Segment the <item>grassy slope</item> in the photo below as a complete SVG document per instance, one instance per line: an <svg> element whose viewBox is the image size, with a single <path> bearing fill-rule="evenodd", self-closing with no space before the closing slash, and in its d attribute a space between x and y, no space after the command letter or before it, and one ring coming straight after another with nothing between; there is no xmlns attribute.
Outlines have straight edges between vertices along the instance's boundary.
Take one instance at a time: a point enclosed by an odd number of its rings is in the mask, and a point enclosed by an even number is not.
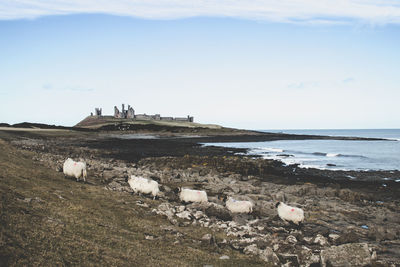
<svg viewBox="0 0 400 267"><path fill-rule="evenodd" d="M78 127L96 129L103 126L118 123L132 124L143 125L155 125L171 127L181 127L194 128L199 127L213 129L221 129L222 127L218 125L208 124L203 124L191 122L164 121L148 120L138 120L118 119L111 116L104 116L99 118L94 116L88 116L83 120L76 125Z"/></svg>
<svg viewBox="0 0 400 267"><path fill-rule="evenodd" d="M227 248L220 248L191 241L200 239L209 229L191 226L185 227L176 227L177 231L183 234L183 238L175 245L176 234L163 230L161 226L171 226L169 222L163 217L150 213L150 209L143 208L134 204L140 199L153 206L160 204L157 200L146 199L124 193L106 191L102 187L79 183L63 177L61 173L50 170L31 160L33 153L25 151L18 151L0 139L0 193L1 197L0 210L0 265L10 266L35 265L45 266L66 265L92 265L117 266L136 265L154 266L199 265L208 264L232 266L248 266L261 264L260 260L249 257ZM230 260L224 261L217 259L223 254L231 256ZM145 234L156 236L155 240L145 240ZM227 237L222 233L215 233L217 240Z"/></svg>

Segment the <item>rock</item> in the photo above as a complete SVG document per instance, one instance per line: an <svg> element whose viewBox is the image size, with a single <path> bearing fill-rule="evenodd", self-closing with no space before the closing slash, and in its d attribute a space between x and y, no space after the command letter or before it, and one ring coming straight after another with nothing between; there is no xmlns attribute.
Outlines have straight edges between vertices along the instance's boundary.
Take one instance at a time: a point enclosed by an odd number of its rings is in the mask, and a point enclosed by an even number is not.
<svg viewBox="0 0 400 267"><path fill-rule="evenodd" d="M113 181L107 185L107 188L110 190L122 192L124 191L129 192L133 192L133 190L131 188L127 186L123 186L119 183L115 181Z"/></svg>
<svg viewBox="0 0 400 267"><path fill-rule="evenodd" d="M319 244L321 246L328 246L329 244L329 243L325 237L319 234L318 233L313 242L315 244Z"/></svg>
<svg viewBox="0 0 400 267"><path fill-rule="evenodd" d="M18 200L26 203L30 203L32 200L32 198L25 198L23 199L18 199Z"/></svg>
<svg viewBox="0 0 400 267"><path fill-rule="evenodd" d="M266 262L270 263L275 266L279 266L280 265L280 261L278 257L273 251L271 248L268 247L264 250L260 250L259 257Z"/></svg>
<svg viewBox="0 0 400 267"><path fill-rule="evenodd" d="M197 220L204 217L204 213L200 211L195 211L197 212L193 213L193 217Z"/></svg>
<svg viewBox="0 0 400 267"><path fill-rule="evenodd" d="M231 258L229 256L225 255L222 256L218 258L221 260L228 260Z"/></svg>
<svg viewBox="0 0 400 267"><path fill-rule="evenodd" d="M149 208L149 205L148 204L143 202L144 201L136 201L136 205L139 206L147 208Z"/></svg>
<svg viewBox="0 0 400 267"><path fill-rule="evenodd" d="M220 228L223 228L224 229L228 227L227 224L223 223L221 225L220 223Z"/></svg>
<svg viewBox="0 0 400 267"><path fill-rule="evenodd" d="M166 211L171 209L172 208L171 204L167 203L169 202L163 202L165 203L161 203L158 207L158 210L162 211Z"/></svg>
<svg viewBox="0 0 400 267"><path fill-rule="evenodd" d="M223 206L213 203L207 208L206 208L205 212L208 217L216 217L216 218L221 220L228 221L232 220L232 216L230 214L227 209L226 210Z"/></svg>
<svg viewBox="0 0 400 267"><path fill-rule="evenodd" d="M351 229L347 229L336 241L337 244L354 243L359 241L359 236L355 233L357 232L352 231Z"/></svg>
<svg viewBox="0 0 400 267"><path fill-rule="evenodd" d="M212 236L211 234L206 234L201 238L203 241L207 241L211 240Z"/></svg>
<svg viewBox="0 0 400 267"><path fill-rule="evenodd" d="M183 211L181 212L176 214L177 217L184 219L191 220L191 215L189 211Z"/></svg>
<svg viewBox="0 0 400 267"><path fill-rule="evenodd" d="M257 255L264 261L271 264L276 266L280 264L280 261L278 257L273 251L271 248L267 247L266 249L262 250L259 249L256 244L252 244L244 248L243 252L247 255Z"/></svg>
<svg viewBox="0 0 400 267"><path fill-rule="evenodd" d="M312 244L313 238L314 237L303 237L303 240L308 244Z"/></svg>
<svg viewBox="0 0 400 267"><path fill-rule="evenodd" d="M274 205L272 205L270 201L266 201L260 200L255 202L255 206L253 210L253 214L260 217L274 217L277 213L276 209Z"/></svg>
<svg viewBox="0 0 400 267"><path fill-rule="evenodd" d="M331 266L361 266L370 265L372 258L368 246L368 244L364 243L354 243L350 244L346 244L338 246L333 246L324 250L322 250L320 254L321 264L322 267Z"/></svg>
<svg viewBox="0 0 400 267"><path fill-rule="evenodd" d="M299 252L300 261L300 265L303 266L320 266L319 261L320 263L320 255L316 254L313 254L313 251L309 248L305 246L302 246L302 249L300 253Z"/></svg>
<svg viewBox="0 0 400 267"><path fill-rule="evenodd" d="M334 242L341 236L337 234L329 234L329 239Z"/></svg>
<svg viewBox="0 0 400 267"><path fill-rule="evenodd" d="M145 239L148 240L154 240L154 236L149 235L145 235Z"/></svg>
<svg viewBox="0 0 400 267"><path fill-rule="evenodd" d="M114 178L118 177L119 173L120 172L114 171L106 171L102 172L102 177L104 182L106 182L106 183L110 181Z"/></svg>
<svg viewBox="0 0 400 267"><path fill-rule="evenodd" d="M184 205L180 205L182 206L179 206L176 208L177 212L183 212L185 210L185 206Z"/></svg>
<svg viewBox="0 0 400 267"><path fill-rule="evenodd" d="M205 234L201 239L204 243L212 245L210 244L216 244L216 241L214 236L210 234Z"/></svg>
<svg viewBox="0 0 400 267"><path fill-rule="evenodd" d="M287 242L291 244L296 244L297 242L297 240L295 236L291 235L289 235L288 237L287 235L286 242Z"/></svg>
<svg viewBox="0 0 400 267"><path fill-rule="evenodd" d="M240 225L246 225L248 221L252 219L252 215L246 214L234 214L232 218L232 220Z"/></svg>
<svg viewBox="0 0 400 267"><path fill-rule="evenodd" d="M243 252L245 253L243 254L250 255L257 255L259 254L259 250L256 244L251 244L253 245L250 245L244 248Z"/></svg>
<svg viewBox="0 0 400 267"><path fill-rule="evenodd" d="M279 254L279 256L284 264L281 266L289 266L287 267L295 266L299 266L299 260L297 255L295 254Z"/></svg>

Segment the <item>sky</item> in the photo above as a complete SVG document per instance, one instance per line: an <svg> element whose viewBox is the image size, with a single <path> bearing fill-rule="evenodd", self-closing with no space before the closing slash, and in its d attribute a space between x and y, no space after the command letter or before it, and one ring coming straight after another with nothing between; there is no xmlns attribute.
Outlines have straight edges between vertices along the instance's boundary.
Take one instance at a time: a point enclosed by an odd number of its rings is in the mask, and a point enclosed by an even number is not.
<svg viewBox="0 0 400 267"><path fill-rule="evenodd" d="M118 0L112 1L76 0L72 1L60 0L1 0L0 5L0 122L13 124L26 121L71 126L76 124L97 107L102 107L104 115L112 115L114 105L131 104L137 113L158 114L165 116L194 116L195 121L245 129L321 129L400 128L400 2L388 0L347 0L325 1L318 0L212 1Z"/></svg>

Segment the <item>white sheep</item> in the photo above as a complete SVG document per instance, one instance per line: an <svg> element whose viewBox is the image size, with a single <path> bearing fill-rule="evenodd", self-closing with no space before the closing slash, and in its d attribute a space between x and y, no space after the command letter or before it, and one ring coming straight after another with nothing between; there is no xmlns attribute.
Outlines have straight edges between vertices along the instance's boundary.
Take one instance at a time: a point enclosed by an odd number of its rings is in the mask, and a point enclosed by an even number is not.
<svg viewBox="0 0 400 267"><path fill-rule="evenodd" d="M128 179L128 183L135 193L139 192L145 194L149 194L151 193L154 200L155 198L159 192L159 183L153 180L140 177L138 177L133 175Z"/></svg>
<svg viewBox="0 0 400 267"><path fill-rule="evenodd" d="M81 177L86 183L87 174L86 167L86 163L84 162L76 162L70 158L69 158L64 162L63 167L63 172L65 176L75 177L77 180L78 182Z"/></svg>
<svg viewBox="0 0 400 267"><path fill-rule="evenodd" d="M292 222L295 224L299 225L299 223L303 222L304 218L304 212L301 208L293 207L289 206L282 202L278 202L276 205L277 211L279 216L282 220Z"/></svg>
<svg viewBox="0 0 400 267"><path fill-rule="evenodd" d="M229 196L225 204L228 210L233 213L251 213L253 210L253 203L249 201L244 201L236 200L230 197Z"/></svg>
<svg viewBox="0 0 400 267"><path fill-rule="evenodd" d="M207 194L205 191L199 190L195 190L184 188L180 188L180 192L179 196L181 201L186 202L208 202Z"/></svg>

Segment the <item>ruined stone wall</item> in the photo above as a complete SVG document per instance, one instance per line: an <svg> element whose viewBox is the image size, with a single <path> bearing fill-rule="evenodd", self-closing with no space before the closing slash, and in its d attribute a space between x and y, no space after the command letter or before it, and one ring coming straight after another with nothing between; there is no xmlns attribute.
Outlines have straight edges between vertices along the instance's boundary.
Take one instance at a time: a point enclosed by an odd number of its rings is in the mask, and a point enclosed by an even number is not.
<svg viewBox="0 0 400 267"><path fill-rule="evenodd" d="M163 117L162 118L160 114L149 115L145 114L139 114L135 115L135 112L133 108L129 105L127 110L125 110L125 106L126 105L122 104L122 111L118 111L120 110L115 105L114 108L114 118L132 119L141 120L161 120L168 121L189 122L193 122L193 117L188 116L186 117L175 117L177 118L171 117ZM99 109L100 115L98 116L101 116L101 109ZM98 111L98 108L96 108L96 115Z"/></svg>

